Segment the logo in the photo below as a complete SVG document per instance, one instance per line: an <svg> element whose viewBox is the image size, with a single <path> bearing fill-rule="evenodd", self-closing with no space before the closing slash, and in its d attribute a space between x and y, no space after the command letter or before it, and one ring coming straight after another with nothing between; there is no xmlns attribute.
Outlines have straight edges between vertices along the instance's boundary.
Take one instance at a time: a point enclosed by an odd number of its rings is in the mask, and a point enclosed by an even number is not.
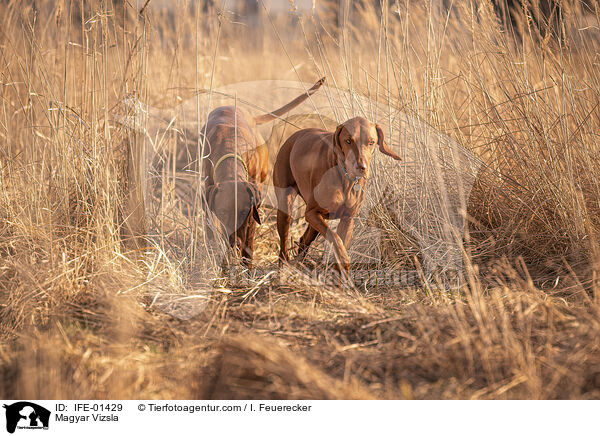
<svg viewBox="0 0 600 436"><path fill-rule="evenodd" d="M6 410L6 428L9 433L14 433L16 429L48 429L51 412L43 407L31 402L22 401L14 403L11 405L2 405Z"/></svg>

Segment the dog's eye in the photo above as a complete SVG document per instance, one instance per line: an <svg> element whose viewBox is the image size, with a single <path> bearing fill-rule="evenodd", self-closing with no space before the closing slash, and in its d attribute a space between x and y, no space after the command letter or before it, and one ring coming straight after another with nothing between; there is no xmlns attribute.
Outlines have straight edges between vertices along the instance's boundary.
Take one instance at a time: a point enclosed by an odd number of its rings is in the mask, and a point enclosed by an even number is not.
<svg viewBox="0 0 600 436"><path fill-rule="evenodd" d="M346 139L346 141L344 141L348 144L351 144L351 140L350 139Z"/></svg>

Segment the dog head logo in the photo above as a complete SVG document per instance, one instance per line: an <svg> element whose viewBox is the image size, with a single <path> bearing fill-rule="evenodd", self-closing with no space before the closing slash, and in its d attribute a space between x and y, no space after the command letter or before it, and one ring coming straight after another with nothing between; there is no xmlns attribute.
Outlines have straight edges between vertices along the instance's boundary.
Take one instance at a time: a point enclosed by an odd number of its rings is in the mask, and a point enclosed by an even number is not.
<svg viewBox="0 0 600 436"><path fill-rule="evenodd" d="M13 403L12 405L2 405L6 410L6 428L9 433L14 433L17 428L22 429L48 429L51 412L45 408L31 402L27 402L26 401Z"/></svg>

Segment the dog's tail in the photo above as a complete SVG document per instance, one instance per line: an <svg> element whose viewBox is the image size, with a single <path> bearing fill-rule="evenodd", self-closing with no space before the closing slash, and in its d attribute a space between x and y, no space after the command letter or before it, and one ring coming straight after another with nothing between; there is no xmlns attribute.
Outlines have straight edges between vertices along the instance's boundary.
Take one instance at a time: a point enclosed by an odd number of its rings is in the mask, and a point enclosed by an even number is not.
<svg viewBox="0 0 600 436"><path fill-rule="evenodd" d="M306 93L301 95L297 97L293 100L280 108L275 110L270 113L265 114L257 116L254 119L255 123L258 125L266 123L278 118L282 115L286 113L302 103L304 101L311 95L317 91L325 81L325 77L323 77L312 86Z"/></svg>

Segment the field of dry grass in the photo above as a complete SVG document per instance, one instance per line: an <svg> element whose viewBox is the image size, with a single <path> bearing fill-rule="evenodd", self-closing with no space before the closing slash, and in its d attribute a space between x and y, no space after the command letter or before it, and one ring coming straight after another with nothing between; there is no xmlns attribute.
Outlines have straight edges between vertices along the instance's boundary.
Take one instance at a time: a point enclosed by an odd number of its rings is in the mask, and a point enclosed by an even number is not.
<svg viewBox="0 0 600 436"><path fill-rule="evenodd" d="M381 7L358 1L342 31L332 5L317 0L315 10L294 10L268 19L259 1L259 17L249 21L244 15L183 2L165 9L163 2L42 0L0 2L0 287L0 398L304 399L600 399L600 292L598 278L600 215L600 75L598 67L600 11L576 2L563 2L559 24L547 26L516 10L517 34L506 31L489 2L454 1L447 9L434 2L382 1ZM130 217L135 173L127 165L129 131L113 119L124 98L133 96L155 108L170 108L195 97L196 91L250 80L294 80L311 83L324 75L332 86L369 96L431 125L483 161L466 205L460 288L448 291L427 283L411 287L382 286L357 290L259 280L245 287L217 286L192 316L173 316L159 304L163 296L200 287L196 271L218 275L207 267L196 217L180 230L165 216L147 219L148 240L140 245L125 222ZM275 265L277 249L273 219L267 216L258 234L257 262L264 267ZM160 208L175 189L163 180ZM178 258L167 233L184 240ZM403 259L390 258L389 265L408 265Z"/></svg>

